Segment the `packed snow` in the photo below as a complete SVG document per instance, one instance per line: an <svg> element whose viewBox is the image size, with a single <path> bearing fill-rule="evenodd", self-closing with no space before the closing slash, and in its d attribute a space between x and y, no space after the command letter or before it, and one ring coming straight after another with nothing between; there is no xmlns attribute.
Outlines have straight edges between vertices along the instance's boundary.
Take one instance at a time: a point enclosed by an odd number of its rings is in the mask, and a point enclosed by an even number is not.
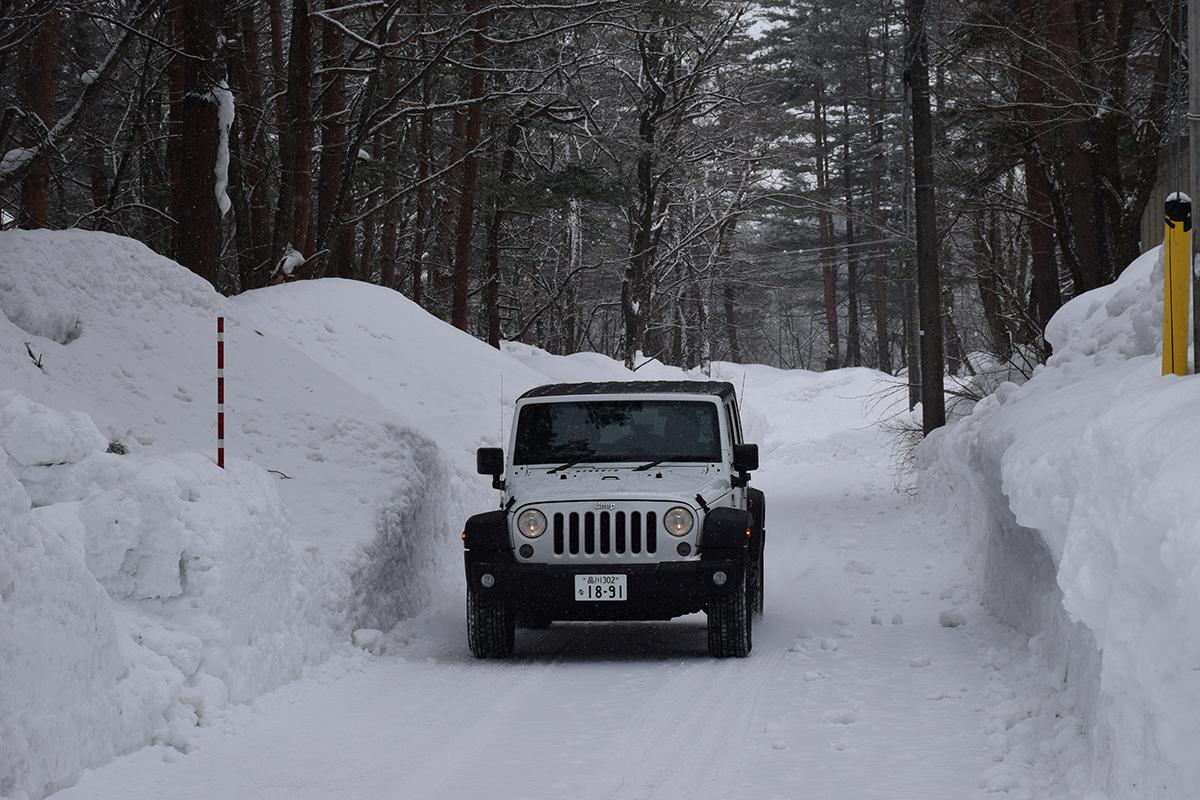
<svg viewBox="0 0 1200 800"><path fill-rule="evenodd" d="M1200 389L1197 378L1161 376L1162 252L1156 248L1129 266L1114 284L1079 296L1059 311L1046 332L1055 355L1024 384L1006 383L977 405L969 417L930 438L920 449L922 494L950 516L971 541L987 604L1004 620L1031 637L1031 649L1058 677L1059 702L1082 720L1090 735L1090 753L1081 756L1088 769L1060 791L1100 789L1113 798L1184 798L1200 796L1200 763L1195 758L1195 743L1200 740L1200 639L1200 502L1195 483L1200 471L1200 429L1194 424ZM1058 736L1050 716L1063 710L1050 704L1039 710L1045 746L1052 747Z"/></svg>
<svg viewBox="0 0 1200 800"><path fill-rule="evenodd" d="M635 797L1012 798L1192 797L1200 785L1185 752L1195 738L1196 645L1180 634L1198 623L1195 518L1184 484L1199 442L1165 424L1197 402L1187 380L1157 376L1154 258L1135 263L1116 286L1078 298L1054 319L1055 358L1022 387L1008 382L920 449L922 504L905 492L903 441L890 417L905 388L865 368L821 373L713 363L706 375L648 363L635 373L599 354L556 356L512 342L499 351L446 325L390 289L334 279L286 284L225 299L199 278L133 240L96 232L0 232L0 725L0 797L276 797L413 796ZM515 397L538 383L651 378L729 379L738 389L747 437L760 443L763 468L754 479L768 494L767 605L748 661L712 661L704 652L704 615L666 623L574 624L518 633L518 657L509 663L476 663L466 652L457 533L466 515L492 507L497 496L474 471L474 448L504 443ZM215 317L226 317L227 470L215 467Z"/></svg>

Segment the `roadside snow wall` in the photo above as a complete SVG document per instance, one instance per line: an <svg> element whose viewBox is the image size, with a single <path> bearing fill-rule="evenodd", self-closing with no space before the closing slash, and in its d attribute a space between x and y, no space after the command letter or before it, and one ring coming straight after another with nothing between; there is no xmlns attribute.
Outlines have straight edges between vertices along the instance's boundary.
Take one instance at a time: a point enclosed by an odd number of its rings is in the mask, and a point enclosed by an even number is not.
<svg viewBox="0 0 1200 800"><path fill-rule="evenodd" d="M1092 784L1115 799L1200 797L1200 763L1194 755L1200 735L1200 513L1200 424L1200 377L1161 377L1161 251L1153 250L1134 262L1113 285L1083 294L1060 309L1046 332L1056 354L1023 385L1005 384L979 404L969 416L928 438L917 451L923 500L942 509L974 540L984 598L998 616L1031 636L1031 650L1051 666L1090 728L1096 762Z"/></svg>
<svg viewBox="0 0 1200 800"><path fill-rule="evenodd" d="M129 238L84 231L0 231L0 797L38 797L72 782L80 771L157 740L186 749L190 731L227 702L244 702L293 678L349 637L355 621L386 626L420 609L447 583L465 510L458 495L462 472L416 422L354 387L183 267ZM215 317L226 316L227 471L215 468ZM411 372L395 344L386 367L399 374ZM323 336L374 339L372 330L327 331ZM105 453L113 442L128 454Z"/></svg>
<svg viewBox="0 0 1200 800"><path fill-rule="evenodd" d="M107 442L86 414L60 413L11 391L0 391L0 796L42 795L73 782L79 771L155 740L187 749L192 729L229 703L246 701L299 675L301 667L326 655L335 641L325 608L336 584L315 563L294 553L286 535L287 520L270 476L258 467L236 460L224 471L200 455L117 455L104 452Z"/></svg>

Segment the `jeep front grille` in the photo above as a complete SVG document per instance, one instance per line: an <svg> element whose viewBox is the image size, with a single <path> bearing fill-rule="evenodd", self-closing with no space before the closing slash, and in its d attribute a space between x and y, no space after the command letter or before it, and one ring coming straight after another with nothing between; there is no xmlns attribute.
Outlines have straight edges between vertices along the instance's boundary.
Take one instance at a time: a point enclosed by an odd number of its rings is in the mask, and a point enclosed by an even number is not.
<svg viewBox="0 0 1200 800"><path fill-rule="evenodd" d="M657 549L658 525L657 514L653 511L613 511L587 512L556 512L553 516L553 538L555 555L592 555L655 554Z"/></svg>

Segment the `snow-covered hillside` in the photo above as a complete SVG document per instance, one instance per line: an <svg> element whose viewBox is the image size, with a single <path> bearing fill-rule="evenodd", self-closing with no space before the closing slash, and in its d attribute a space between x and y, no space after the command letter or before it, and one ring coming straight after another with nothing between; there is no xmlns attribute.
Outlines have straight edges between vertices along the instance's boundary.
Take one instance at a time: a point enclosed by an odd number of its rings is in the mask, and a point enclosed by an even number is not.
<svg viewBox="0 0 1200 800"><path fill-rule="evenodd" d="M1047 333L1056 355L1024 385L1005 384L977 406L970 417L930 438L920 449L922 495L948 512L974 540L988 604L1006 621L1033 636L1032 648L1056 673L1092 731L1096 776L1112 798L1184 798L1200 796L1200 763L1194 757L1200 726L1195 710L1200 704L1200 613L1200 435L1195 413L1200 404L1200 377L1161 377L1162 271L1160 250L1153 250L1131 265L1114 284L1077 297L1056 314Z"/></svg>

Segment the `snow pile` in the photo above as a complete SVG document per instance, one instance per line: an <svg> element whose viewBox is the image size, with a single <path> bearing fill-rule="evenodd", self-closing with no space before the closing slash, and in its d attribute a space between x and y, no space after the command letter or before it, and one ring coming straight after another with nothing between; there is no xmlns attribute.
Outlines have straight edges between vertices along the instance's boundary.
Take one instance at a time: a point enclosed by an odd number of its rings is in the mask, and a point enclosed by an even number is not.
<svg viewBox="0 0 1200 800"><path fill-rule="evenodd" d="M1134 262L1114 284L1077 297L1056 314L1046 334L1056 353L1025 385L1003 384L965 419L932 437L919 449L922 493L975 536L986 600L1005 621L1038 638L1038 654L1058 671L1081 719L1090 727L1102 786L1113 797L1200 797L1200 764L1193 755L1200 728L1194 709L1200 705L1200 598L1200 496L1194 482L1200 471L1200 430L1193 422L1200 399L1200 378L1161 377L1159 352L1162 322L1161 253L1155 249Z"/></svg>
<svg viewBox="0 0 1200 800"><path fill-rule="evenodd" d="M107 442L84 413L61 414L11 391L0 391L0 676L0 796L25 792L38 796L69 783L80 770L153 740L187 748L191 730L229 702L243 702L298 675L302 666L327 655L335 640L324 609L332 584L314 564L295 555L285 534L288 522L268 474L246 462L235 462L224 472L200 455L119 455L103 452Z"/></svg>
<svg viewBox="0 0 1200 800"><path fill-rule="evenodd" d="M323 658L335 640L348 641L355 616L383 624L423 606L449 571L467 501L458 498L459 472L432 442L401 417L262 330L204 281L133 240L95 232L0 232L0 466L4 466L4 537L0 544L0 693L0 793L42 794L86 767L156 739L186 747L186 730L226 701L243 701L295 677L302 665ZM226 315L228 471L215 468L215 317ZM390 559L387 572L371 561L383 550Z"/></svg>

